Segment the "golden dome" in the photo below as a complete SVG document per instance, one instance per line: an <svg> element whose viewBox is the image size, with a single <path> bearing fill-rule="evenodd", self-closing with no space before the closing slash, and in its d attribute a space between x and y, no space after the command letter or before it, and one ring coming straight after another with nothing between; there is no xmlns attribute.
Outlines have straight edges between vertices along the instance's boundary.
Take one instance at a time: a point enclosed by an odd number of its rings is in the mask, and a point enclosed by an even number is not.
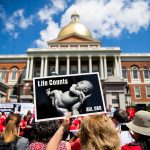
<svg viewBox="0 0 150 150"><path fill-rule="evenodd" d="M71 16L72 21L67 25L61 29L61 31L59 33L58 38L65 36L70 34L75 33L79 35L87 37L92 38L92 36L89 29L85 26L79 22L79 16L75 11Z"/></svg>

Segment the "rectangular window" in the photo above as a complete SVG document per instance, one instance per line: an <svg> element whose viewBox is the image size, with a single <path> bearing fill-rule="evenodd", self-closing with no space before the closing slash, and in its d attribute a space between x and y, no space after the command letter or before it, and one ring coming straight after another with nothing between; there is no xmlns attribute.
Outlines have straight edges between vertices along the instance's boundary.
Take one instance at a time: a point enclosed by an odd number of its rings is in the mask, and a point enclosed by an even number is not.
<svg viewBox="0 0 150 150"><path fill-rule="evenodd" d="M146 86L146 92L147 98L150 98L150 86Z"/></svg>
<svg viewBox="0 0 150 150"><path fill-rule="evenodd" d="M88 66L86 65L82 65L81 68L81 72L83 73L87 73L88 71Z"/></svg>
<svg viewBox="0 0 150 150"><path fill-rule="evenodd" d="M112 76L113 75L112 68L113 67L107 67L107 74L108 76Z"/></svg>
<svg viewBox="0 0 150 150"><path fill-rule="evenodd" d="M13 71L12 69L11 76L11 80L16 80L17 78L17 70L15 68Z"/></svg>
<svg viewBox="0 0 150 150"><path fill-rule="evenodd" d="M40 68L35 68L34 77L40 77Z"/></svg>
<svg viewBox="0 0 150 150"><path fill-rule="evenodd" d="M66 75L66 66L60 66L60 75Z"/></svg>
<svg viewBox="0 0 150 150"><path fill-rule="evenodd" d="M149 70L148 69L144 69L144 77L145 79L149 79Z"/></svg>
<svg viewBox="0 0 150 150"><path fill-rule="evenodd" d="M134 90L135 96L135 98L140 98L141 96L140 91L140 87L139 86L135 86Z"/></svg>
<svg viewBox="0 0 150 150"><path fill-rule="evenodd" d="M23 95L23 86L20 86L20 95Z"/></svg>
<svg viewBox="0 0 150 150"><path fill-rule="evenodd" d="M71 74L77 74L78 73L77 66L76 65L72 65L71 68Z"/></svg>
<svg viewBox="0 0 150 150"><path fill-rule="evenodd" d="M122 69L122 74L123 78L127 79L127 70L126 69Z"/></svg>
<svg viewBox="0 0 150 150"><path fill-rule="evenodd" d="M49 73L47 73L51 76L53 72L57 71L55 69L55 64L51 64L49 68Z"/></svg>
<svg viewBox="0 0 150 150"><path fill-rule="evenodd" d="M138 79L138 71L137 70L133 70L133 79Z"/></svg>
<svg viewBox="0 0 150 150"><path fill-rule="evenodd" d="M93 65L92 68L92 72L99 72L98 65Z"/></svg>

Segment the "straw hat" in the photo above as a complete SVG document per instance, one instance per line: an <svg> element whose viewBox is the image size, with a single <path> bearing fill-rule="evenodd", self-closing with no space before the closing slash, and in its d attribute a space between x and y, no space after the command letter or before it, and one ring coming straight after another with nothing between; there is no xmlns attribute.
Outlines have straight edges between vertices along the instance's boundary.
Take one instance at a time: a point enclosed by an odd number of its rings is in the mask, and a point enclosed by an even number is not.
<svg viewBox="0 0 150 150"><path fill-rule="evenodd" d="M143 135L150 136L150 112L141 110L142 111L138 111L135 115L134 120L128 123L126 123L127 127L135 132Z"/></svg>

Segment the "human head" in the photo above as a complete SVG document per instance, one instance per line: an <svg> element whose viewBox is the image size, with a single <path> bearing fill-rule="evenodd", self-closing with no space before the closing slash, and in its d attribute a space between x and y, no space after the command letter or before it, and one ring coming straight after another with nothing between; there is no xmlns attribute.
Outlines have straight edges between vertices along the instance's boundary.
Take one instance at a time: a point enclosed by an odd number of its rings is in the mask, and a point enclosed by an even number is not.
<svg viewBox="0 0 150 150"><path fill-rule="evenodd" d="M39 141L48 142L49 138L50 140L51 138L55 133L57 131L61 124L61 121L59 120L49 120L51 121L41 122L37 123L35 126L35 133L37 137L35 138Z"/></svg>
<svg viewBox="0 0 150 150"><path fill-rule="evenodd" d="M89 150L87 149L98 150L118 150L120 149L120 142L119 137L116 130L115 125L114 125L109 117L105 115L96 115L92 116L86 117L82 120L80 128L79 135L81 142L81 146L83 150Z"/></svg>
<svg viewBox="0 0 150 150"><path fill-rule="evenodd" d="M150 112L141 110L142 111L139 111L136 113L134 118L133 121L130 122L126 124L128 128L135 132L136 133L147 136L150 136Z"/></svg>
<svg viewBox="0 0 150 150"><path fill-rule="evenodd" d="M126 123L128 119L128 116L126 111L122 109L118 109L114 112L113 116L113 120L115 124L122 123Z"/></svg>
<svg viewBox="0 0 150 150"><path fill-rule="evenodd" d="M18 114L12 114L11 118L8 120L6 127L2 134L2 136L4 140L6 143L10 142L15 141L18 136L18 128L21 121L21 116Z"/></svg>
<svg viewBox="0 0 150 150"><path fill-rule="evenodd" d="M81 90L85 93L91 94L89 93L91 93L93 89L93 84L89 81L85 80L81 80L83 81L78 82L76 87L74 88L77 90Z"/></svg>

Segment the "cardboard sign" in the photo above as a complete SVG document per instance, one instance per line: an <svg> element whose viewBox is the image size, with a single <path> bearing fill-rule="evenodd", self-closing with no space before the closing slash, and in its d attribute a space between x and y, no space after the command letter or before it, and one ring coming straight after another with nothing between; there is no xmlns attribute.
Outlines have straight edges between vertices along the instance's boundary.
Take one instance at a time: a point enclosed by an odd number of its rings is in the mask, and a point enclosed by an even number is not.
<svg viewBox="0 0 150 150"><path fill-rule="evenodd" d="M33 81L34 94L35 114L35 121L37 122L63 118L68 112L72 112L72 116L74 117L79 116L83 116L85 115L98 113L102 112L106 112L101 85L100 82L99 74L97 73L86 73L88 74L68 75L58 76L42 77L34 78Z"/></svg>

